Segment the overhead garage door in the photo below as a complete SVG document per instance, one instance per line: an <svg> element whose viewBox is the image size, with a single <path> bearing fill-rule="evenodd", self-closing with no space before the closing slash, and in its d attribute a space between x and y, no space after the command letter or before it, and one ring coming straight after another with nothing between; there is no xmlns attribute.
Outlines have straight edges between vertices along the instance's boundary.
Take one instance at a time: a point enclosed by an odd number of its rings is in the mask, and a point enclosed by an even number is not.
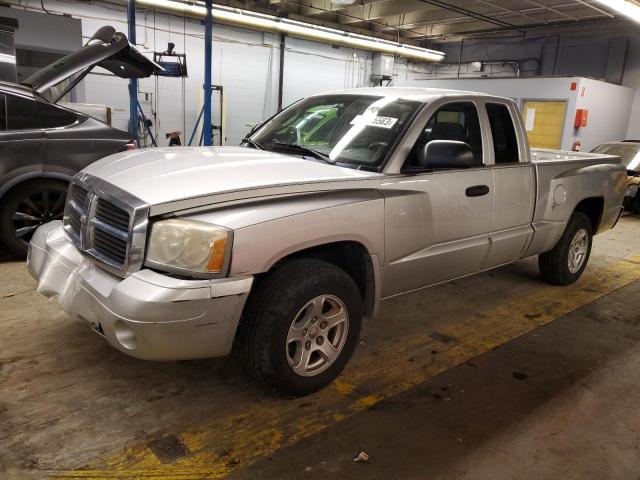
<svg viewBox="0 0 640 480"><path fill-rule="evenodd" d="M523 116L530 146L536 148L541 148L560 149L566 106L566 102L562 101L532 101L528 100L524 102Z"/></svg>

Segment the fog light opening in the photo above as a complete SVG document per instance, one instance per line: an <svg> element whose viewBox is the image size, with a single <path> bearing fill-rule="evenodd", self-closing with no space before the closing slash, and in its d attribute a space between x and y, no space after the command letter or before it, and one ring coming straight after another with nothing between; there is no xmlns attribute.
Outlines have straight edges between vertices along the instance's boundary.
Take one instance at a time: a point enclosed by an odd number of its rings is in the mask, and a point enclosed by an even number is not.
<svg viewBox="0 0 640 480"><path fill-rule="evenodd" d="M137 344L137 339L134 330L129 326L123 322L119 320L117 320L114 325L114 332L117 339L122 346L127 349L131 350L136 348Z"/></svg>

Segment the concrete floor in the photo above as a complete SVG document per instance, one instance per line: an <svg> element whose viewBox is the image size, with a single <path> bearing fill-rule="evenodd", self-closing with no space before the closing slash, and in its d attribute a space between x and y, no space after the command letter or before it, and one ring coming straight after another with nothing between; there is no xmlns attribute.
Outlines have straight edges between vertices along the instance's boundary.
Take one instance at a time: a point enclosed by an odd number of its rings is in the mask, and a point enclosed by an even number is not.
<svg viewBox="0 0 640 480"><path fill-rule="evenodd" d="M359 348L344 374L329 389L299 400L278 399L253 385L241 373L236 359L156 364L131 359L114 350L83 325L71 321L56 304L38 295L21 262L7 261L0 264L0 424L0 478L200 479L207 478L346 478L640 479L640 330L640 241L640 218L625 217L617 228L596 238L588 271L575 286L553 287L540 283L535 259L385 302L378 318L364 326ZM362 450L371 455L367 463L356 463L351 459Z"/></svg>

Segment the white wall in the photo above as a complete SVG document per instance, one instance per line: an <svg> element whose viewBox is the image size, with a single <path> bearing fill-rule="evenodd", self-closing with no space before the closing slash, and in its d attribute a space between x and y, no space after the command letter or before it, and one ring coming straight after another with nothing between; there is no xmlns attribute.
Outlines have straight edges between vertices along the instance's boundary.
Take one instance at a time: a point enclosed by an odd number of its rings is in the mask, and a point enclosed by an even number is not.
<svg viewBox="0 0 640 480"><path fill-rule="evenodd" d="M572 134L582 139L582 151L588 151L602 143L614 140L626 139L634 95L633 89L586 78L581 78L578 87L578 93L575 109L581 108L588 110L587 126L580 128L577 132L573 130ZM572 110L568 123L573 124L575 110Z"/></svg>
<svg viewBox="0 0 640 480"><path fill-rule="evenodd" d="M283 90L283 105L287 105L302 98L314 93L358 87L367 85L371 67L371 53L345 48L338 49L328 45L295 38L288 38L285 54L285 70Z"/></svg>
<svg viewBox="0 0 640 480"><path fill-rule="evenodd" d="M81 21L60 16L54 16L40 15L30 11L21 9L0 7L0 17L7 17L14 18L20 23L15 33L15 48L20 49L35 49L40 51L65 54L81 47L80 37L81 29ZM56 32L55 42L51 42L51 32Z"/></svg>
<svg viewBox="0 0 640 480"><path fill-rule="evenodd" d="M627 139L633 139L637 140L640 139L640 87L636 91L634 99L632 106L632 111L626 136Z"/></svg>
<svg viewBox="0 0 640 480"><path fill-rule="evenodd" d="M581 150L587 151L604 142L621 139L626 136L634 93L632 89L600 81L577 77L555 77L553 78L487 79L462 79L418 80L414 78L395 82L399 86L415 86L475 91L512 98L522 107L524 100L561 100L567 103L561 149L571 149L576 138L581 139ZM589 110L587 127L583 127L576 131L573 126L576 108L585 108ZM573 92L569 87L573 81L578 85Z"/></svg>
<svg viewBox="0 0 640 480"><path fill-rule="evenodd" d="M271 116L277 109L280 44L279 35L214 24L213 61L213 83L224 86L225 114L227 144L238 144L253 124ZM184 142L188 140L203 102L202 85L203 81L204 29L200 20L138 10L136 22L137 45L142 52L152 57L154 51L164 51L169 41L176 43L175 52L186 52L189 75L184 82L184 117L183 121L182 79L156 77L139 80L139 91L153 94L155 102L145 101L144 93L138 96L146 115L152 118L152 109L157 113L156 129L162 145L167 145L164 133L175 130L182 130ZM287 105L300 98L319 92L367 85L370 73L371 53L338 47L287 37L286 43L283 105ZM128 129L129 108L128 82L99 69L83 81L86 102L112 106L114 110L113 123L117 128ZM81 20L84 42L100 27L108 24L127 34L126 8L100 2L88 4L47 0L47 9L56 13L63 12ZM218 124L219 105L214 94L213 124Z"/></svg>
<svg viewBox="0 0 640 480"><path fill-rule="evenodd" d="M139 80L139 91L151 94L147 102L143 93L138 96L146 115L153 120L152 110L156 112L155 128L161 145L166 145L165 133L176 130L183 131L183 142L188 141L203 103L204 54L203 27L199 21L172 16L162 13L145 12L137 12L137 42L141 50L151 56L153 51L165 51L168 42L175 42L175 52L187 52L188 77L184 79L184 103L183 98L183 80L179 78L155 77ZM230 144L237 144L249 129L249 125L271 115L276 109L273 93L277 88L278 51L274 46L277 41L273 34L215 25L213 50L212 83L224 87L226 141ZM129 117L127 81L112 75L88 75L85 81L85 97L87 102L111 105L114 109L114 126L127 130ZM102 11L100 7L89 5L76 5L77 13L82 19L83 35L87 37L101 26L107 23L126 33L125 11ZM213 125L219 124L219 95L214 93ZM85 18L97 10L103 18ZM200 137L197 132L194 142Z"/></svg>
<svg viewBox="0 0 640 480"><path fill-rule="evenodd" d="M625 68L625 73L622 84L636 89L635 98L633 102L629 125L626 137L629 139L640 139L640 34L630 38L629 45L629 51L627 57Z"/></svg>
<svg viewBox="0 0 640 480"><path fill-rule="evenodd" d="M460 52L460 42L445 44L438 47L447 53L447 61L456 63L461 53L462 63L461 77L474 74L466 72L465 62L476 61L495 61L503 59L522 60L522 76L532 76L536 75L549 76L561 75L605 79L613 83L619 83L636 91L631 110L628 127L620 137L633 138L640 138L640 31L636 24L620 22L611 26L594 26L589 30L566 32L561 31L547 35L533 33L525 38L488 38L466 39ZM425 78L457 77L456 65L427 69L427 74L413 75L413 79ZM502 71L489 70L475 76L485 75L492 76L501 75ZM398 79L404 80L403 75L398 75ZM609 111L608 116L618 115ZM595 130L589 129L591 135Z"/></svg>
<svg viewBox="0 0 640 480"><path fill-rule="evenodd" d="M237 144L251 125L273 114L277 106L279 66L279 35L254 31L215 24L214 29L213 60L213 81L225 88L225 114L228 144ZM166 144L164 133L180 129L187 141L202 105L203 57L203 24L197 20L140 10L137 14L137 42L140 49L151 57L152 51L165 51L168 40L174 42L178 52L187 52L189 76L184 82L184 103L182 79L162 78L141 79L139 91L154 94L154 104L139 96L144 110L151 118L152 106L157 114L156 128L161 144ZM372 53L291 38L286 39L283 104L287 105L307 95L324 91L368 85ZM464 44L462 61L519 58L523 60L523 75L534 75L537 63L543 74L552 69L565 68L563 59L576 53L576 45L580 47L580 67L596 76L610 72L608 62L600 58L619 51L601 47L610 43L603 35L595 35L591 42L555 37L520 40L484 39ZM459 80L434 80L458 75L457 65L418 64L397 58L394 70L394 84L412 86L445 86L451 88L478 89L512 97L562 99L569 101L566 115L573 117L578 100L567 91L566 80L555 78L537 78L535 84L521 83L527 80L497 79L485 80L464 78L479 75L463 63ZM607 89L608 95L614 95L616 108L596 117L590 110L590 125L584 130L583 149L599 140L605 133L613 138L640 137L640 92L633 101L625 89L618 98L616 89ZM81 20L84 41L101 26L109 24L127 33L126 12L123 7L98 1L88 3L47 0L47 8L57 13L64 12ZM128 129L128 100L127 81L108 74L95 72L84 81L85 102L114 106L114 125L123 129ZM640 86L640 35L632 31L615 31L615 39L630 38L623 84L637 90ZM493 65L481 74L499 77L513 74L509 66ZM608 102L597 102L603 95L601 88L593 87L601 93L587 99L592 109L602 110ZM456 62L460 47L450 44L444 47L448 54L447 61ZM575 131L564 129L563 148L571 148ZM218 123L217 96L214 95L214 124ZM22 6L31 4L31 10L38 11L38 2L23 2ZM626 113L627 102L632 108L631 114ZM618 122L629 121L623 128Z"/></svg>

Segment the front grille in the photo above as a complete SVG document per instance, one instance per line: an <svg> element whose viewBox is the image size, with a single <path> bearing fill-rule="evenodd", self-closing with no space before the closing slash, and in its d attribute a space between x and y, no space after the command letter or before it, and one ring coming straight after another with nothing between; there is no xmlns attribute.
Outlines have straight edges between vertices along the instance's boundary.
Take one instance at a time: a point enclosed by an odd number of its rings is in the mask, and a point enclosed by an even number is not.
<svg viewBox="0 0 640 480"><path fill-rule="evenodd" d="M126 232L129 228L130 215L127 211L116 206L98 197L95 214L95 218L107 224L112 225L116 228Z"/></svg>
<svg viewBox="0 0 640 480"><path fill-rule="evenodd" d="M141 267L144 256L144 248L148 211L148 206L130 194L89 175L82 173L73 179L67 199L64 220L64 228L81 252L91 256L100 266L113 273L123 276Z"/></svg>
<svg viewBox="0 0 640 480"><path fill-rule="evenodd" d="M94 232L94 247L96 252L110 260L114 261L117 264L122 265L126 262L127 246L127 241L120 238L100 229L96 228Z"/></svg>
<svg viewBox="0 0 640 480"><path fill-rule="evenodd" d="M98 197L95 202L95 208L93 218L90 220L93 227L93 247L98 255L103 257L106 261L111 262L120 267L126 262L129 232L130 214L125 210L102 198Z"/></svg>
<svg viewBox="0 0 640 480"><path fill-rule="evenodd" d="M86 212L87 207L86 203L88 192L86 189L79 185L73 184L70 188L68 199L68 204L67 213L70 233L78 239L80 236L82 217Z"/></svg>

